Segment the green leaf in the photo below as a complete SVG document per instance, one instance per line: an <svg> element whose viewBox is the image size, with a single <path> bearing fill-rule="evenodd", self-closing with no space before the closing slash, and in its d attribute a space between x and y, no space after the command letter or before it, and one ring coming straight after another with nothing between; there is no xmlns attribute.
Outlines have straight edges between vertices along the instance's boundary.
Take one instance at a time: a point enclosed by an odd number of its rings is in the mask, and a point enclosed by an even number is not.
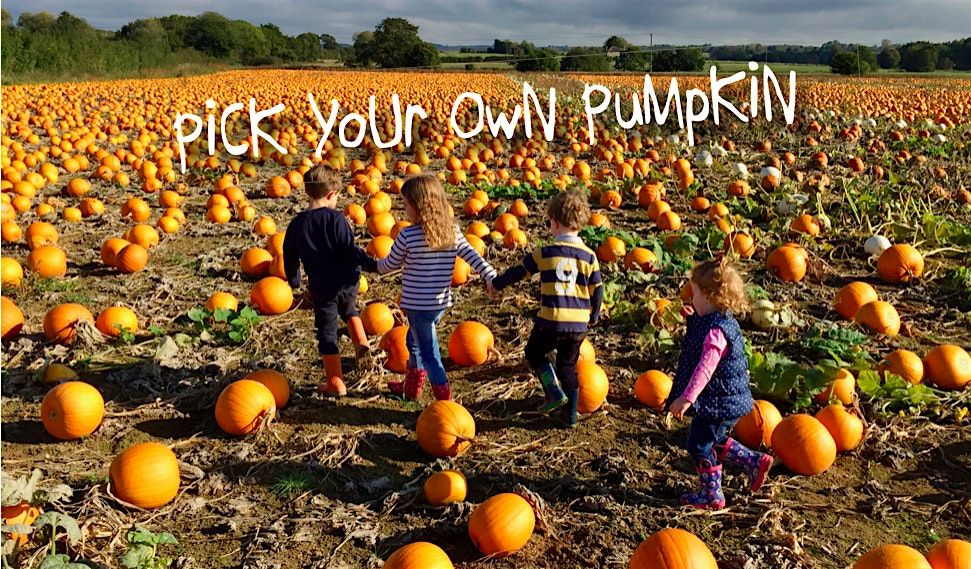
<svg viewBox="0 0 971 569"><path fill-rule="evenodd" d="M63 529L67 536L69 542L72 546L77 544L80 540L82 536L81 531L75 519L65 514L54 511L42 513L34 522L34 527L38 529L47 526L52 527L52 532L56 532L57 528Z"/></svg>
<svg viewBox="0 0 971 569"><path fill-rule="evenodd" d="M147 569L151 567L151 562L155 556L155 549L153 545L149 545L142 543L133 543L122 557L119 558L119 565L127 569Z"/></svg>
<svg viewBox="0 0 971 569"><path fill-rule="evenodd" d="M162 336L164 333L162 329L158 326L156 325L153 325L149 326L148 331L157 337L158 336Z"/></svg>
<svg viewBox="0 0 971 569"><path fill-rule="evenodd" d="M155 534L147 529L141 528L136 528L135 530L128 533L127 538L130 544L138 544L155 545Z"/></svg>
<svg viewBox="0 0 971 569"><path fill-rule="evenodd" d="M859 372L857 379L857 385L860 391L872 398L877 397L881 390L881 382L879 374L877 372L869 370ZM887 373L887 377L890 378L896 374Z"/></svg>
<svg viewBox="0 0 971 569"><path fill-rule="evenodd" d="M197 307L189 310L187 314L188 318L192 321L198 323L203 323L211 317L211 313L206 309L201 307Z"/></svg>
<svg viewBox="0 0 971 569"><path fill-rule="evenodd" d="M216 309L213 313L213 320L220 323L228 321L231 315L235 313L233 310L221 307Z"/></svg>

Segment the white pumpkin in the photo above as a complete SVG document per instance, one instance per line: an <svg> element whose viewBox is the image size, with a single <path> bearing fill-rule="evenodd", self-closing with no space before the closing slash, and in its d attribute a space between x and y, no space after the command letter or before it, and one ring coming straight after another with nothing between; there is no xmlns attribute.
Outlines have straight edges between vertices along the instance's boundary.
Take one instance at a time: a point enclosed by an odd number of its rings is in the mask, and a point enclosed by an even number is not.
<svg viewBox="0 0 971 569"><path fill-rule="evenodd" d="M879 235L873 235L865 241L864 246L865 252L872 257L875 257L891 247L891 242L886 237Z"/></svg>
<svg viewBox="0 0 971 569"><path fill-rule="evenodd" d="M779 200L776 205L776 211L781 215L785 216L796 212L809 201L809 197L803 194L794 194L784 197Z"/></svg>
<svg viewBox="0 0 971 569"><path fill-rule="evenodd" d="M700 150L697 154L695 158L695 165L701 168L707 168L712 166L714 161L712 155L709 151L705 150Z"/></svg>
<svg viewBox="0 0 971 569"><path fill-rule="evenodd" d="M732 168L732 175L742 179L748 179L750 175L747 166L743 163L735 163Z"/></svg>

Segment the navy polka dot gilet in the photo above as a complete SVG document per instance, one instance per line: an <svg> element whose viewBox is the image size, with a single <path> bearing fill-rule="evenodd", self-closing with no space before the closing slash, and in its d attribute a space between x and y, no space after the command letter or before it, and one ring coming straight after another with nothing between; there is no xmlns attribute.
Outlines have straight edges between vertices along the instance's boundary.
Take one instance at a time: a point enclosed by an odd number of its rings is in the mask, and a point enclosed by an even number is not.
<svg viewBox="0 0 971 569"><path fill-rule="evenodd" d="M738 322L730 312L716 311L705 316L691 315L687 316L687 328L677 371L667 406L683 393L700 359L705 338L710 330L716 327L721 329L727 341L727 346L710 381L689 410L695 417L711 419L737 419L749 413L754 405L749 383L748 363L744 351L744 341Z"/></svg>

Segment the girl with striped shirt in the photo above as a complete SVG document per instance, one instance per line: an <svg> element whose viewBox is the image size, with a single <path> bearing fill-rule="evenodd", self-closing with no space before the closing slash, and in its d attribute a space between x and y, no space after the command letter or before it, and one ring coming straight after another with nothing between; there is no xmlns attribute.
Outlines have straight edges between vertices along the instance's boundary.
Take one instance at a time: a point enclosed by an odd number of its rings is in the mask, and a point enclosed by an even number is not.
<svg viewBox="0 0 971 569"><path fill-rule="evenodd" d="M451 400L451 392L441 358L436 328L445 311L451 304L451 284L457 256L465 261L489 283L497 273L469 244L457 228L443 186L434 175L422 175L407 179L401 190L407 216L413 224L399 232L387 257L378 263L378 271L383 274L403 268L400 307L406 312L409 326L406 341L409 352L409 361L405 381L389 381L389 390L410 400L419 400L426 379L430 380L435 398L439 400Z"/></svg>

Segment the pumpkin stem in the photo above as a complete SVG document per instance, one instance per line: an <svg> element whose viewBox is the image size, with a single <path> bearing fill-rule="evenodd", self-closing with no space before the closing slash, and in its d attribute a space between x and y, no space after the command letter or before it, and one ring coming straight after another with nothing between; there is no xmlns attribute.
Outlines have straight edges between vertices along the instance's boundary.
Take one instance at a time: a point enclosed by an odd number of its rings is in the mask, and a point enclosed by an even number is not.
<svg viewBox="0 0 971 569"><path fill-rule="evenodd" d="M490 357L486 359L488 360L494 357L496 360L501 361L503 360L503 356L501 352L500 352L493 346L489 347L487 351Z"/></svg>

